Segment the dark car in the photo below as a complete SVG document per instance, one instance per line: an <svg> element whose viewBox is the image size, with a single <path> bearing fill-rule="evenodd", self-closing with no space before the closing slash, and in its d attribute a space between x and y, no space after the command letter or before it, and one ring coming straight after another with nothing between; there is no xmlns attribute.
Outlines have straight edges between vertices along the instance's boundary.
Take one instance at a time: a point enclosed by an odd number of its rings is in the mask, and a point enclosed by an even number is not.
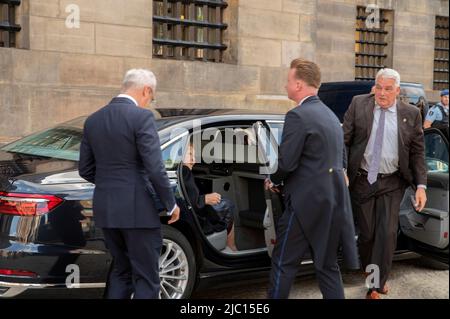
<svg viewBox="0 0 450 319"><path fill-rule="evenodd" d="M266 276L270 266L270 256L275 240L275 226L283 208L279 197L264 190L263 183L269 166L277 160L277 150L284 122L284 114L236 110L217 111L207 110L160 110L161 116L157 121L163 157L178 203L182 211L180 221L167 226L167 217L162 216L164 242L160 260L161 298L188 298L198 285L219 281L230 281L230 277L244 279L260 274ZM19 140L0 149L0 297L14 297L30 289L53 288L103 288L112 262L104 243L101 230L96 227L93 219L92 200L94 186L77 176L77 164L84 117L74 120ZM234 219L237 252L226 248L226 230L205 235L185 191L180 164L186 144L191 134L201 138L202 158L192 169L201 193L217 192L233 201L236 207ZM404 237L399 243L397 257L417 247L409 239L421 244L434 256L448 255L448 176L446 185L443 177L430 190L436 189L436 196L430 196L429 207L422 215L415 213L406 199L402 221L409 221L410 228L402 226L399 236ZM438 176L448 173L448 150L446 161L436 159L437 146L448 148L447 144L438 145L439 135L431 133L434 148L428 159L431 174ZM312 260L304 260L301 273L313 273ZM445 223L447 232L442 238Z"/></svg>
<svg viewBox="0 0 450 319"><path fill-rule="evenodd" d="M343 81L341 82L331 82L323 83L320 88L319 95L322 101L332 109L342 122L345 113L352 100L355 95L367 94L371 92L372 87L375 85L375 81ZM400 87L400 98L406 102L416 106L421 109L422 116L423 120L429 109L429 105L423 85L418 83L401 82Z"/></svg>

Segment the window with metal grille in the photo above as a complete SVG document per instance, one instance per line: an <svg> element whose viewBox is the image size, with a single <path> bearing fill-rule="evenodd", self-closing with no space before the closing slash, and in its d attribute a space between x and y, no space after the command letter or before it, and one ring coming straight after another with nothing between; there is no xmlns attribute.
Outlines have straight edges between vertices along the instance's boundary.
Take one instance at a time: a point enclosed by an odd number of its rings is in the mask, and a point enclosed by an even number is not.
<svg viewBox="0 0 450 319"><path fill-rule="evenodd" d="M449 87L449 17L436 16L435 35L435 46L434 69L434 90L440 90L445 89Z"/></svg>
<svg viewBox="0 0 450 319"><path fill-rule="evenodd" d="M223 31L228 27L223 22L223 10L228 6L226 1L218 0L153 0L153 53L154 57L188 60L197 60L217 62L221 62L223 53L227 48L223 43Z"/></svg>
<svg viewBox="0 0 450 319"><path fill-rule="evenodd" d="M15 23L15 8L20 5L21 1L19 0L0 0L0 47L16 47L16 38L15 34L21 30L21 26Z"/></svg>
<svg viewBox="0 0 450 319"><path fill-rule="evenodd" d="M374 80L379 69L386 67L390 67L392 63L392 32L393 12L389 10L379 10L379 21L373 20L374 24L366 23L367 19L371 19L370 15L374 13L370 10L366 10L366 7L357 6L357 11L355 35L355 80Z"/></svg>

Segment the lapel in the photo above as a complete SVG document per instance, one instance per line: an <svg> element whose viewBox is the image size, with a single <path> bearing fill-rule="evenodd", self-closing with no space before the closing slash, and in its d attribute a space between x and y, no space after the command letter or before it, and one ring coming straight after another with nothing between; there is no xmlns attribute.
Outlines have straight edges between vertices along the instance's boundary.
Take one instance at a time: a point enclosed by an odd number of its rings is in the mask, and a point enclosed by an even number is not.
<svg viewBox="0 0 450 319"><path fill-rule="evenodd" d="M366 119L367 137L367 141L369 140L373 125L374 116L375 100L374 96L373 95L369 98L369 102L366 107Z"/></svg>
<svg viewBox="0 0 450 319"><path fill-rule="evenodd" d="M399 150L402 150L404 145L404 134L406 134L407 124L407 120L408 120L403 106L401 101L397 100L397 122L398 138L399 154L403 153Z"/></svg>

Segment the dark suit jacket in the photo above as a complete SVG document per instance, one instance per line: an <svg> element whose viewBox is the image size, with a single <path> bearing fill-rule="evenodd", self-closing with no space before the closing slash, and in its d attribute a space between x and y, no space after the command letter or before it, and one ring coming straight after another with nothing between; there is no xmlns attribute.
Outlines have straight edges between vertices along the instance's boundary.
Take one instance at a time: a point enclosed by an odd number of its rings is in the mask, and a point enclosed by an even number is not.
<svg viewBox="0 0 450 319"><path fill-rule="evenodd" d="M126 98L114 98L108 105L91 115L85 122L84 131L80 152L79 175L95 185L93 204L94 218L98 227L107 228L155 228L160 227L159 212L152 197L154 191L158 195L163 207L170 211L175 205L174 195L162 159L159 136L155 127L153 114L149 111L136 106L132 101Z"/></svg>
<svg viewBox="0 0 450 319"><path fill-rule="evenodd" d="M416 107L397 100L398 131L399 161L399 168L400 174L405 180L409 184L415 188L419 184L427 185L427 171L425 161L424 138L420 110ZM344 136L348 157L348 174L351 186L355 180L356 174L360 167L371 132L373 123L375 103L375 99L373 94L365 94L354 97L351 104L344 117Z"/></svg>
<svg viewBox="0 0 450 319"><path fill-rule="evenodd" d="M359 268L359 264L356 249L355 232L349 192L345 182L343 168L343 156L344 150L343 133L338 119L330 109L320 101L319 97L315 96L307 99L300 105L288 112L286 116L279 153L278 171L270 177L275 184L283 182L286 208L294 212L312 249L315 265L319 267L335 263L338 246L342 244L345 263L352 268Z"/></svg>

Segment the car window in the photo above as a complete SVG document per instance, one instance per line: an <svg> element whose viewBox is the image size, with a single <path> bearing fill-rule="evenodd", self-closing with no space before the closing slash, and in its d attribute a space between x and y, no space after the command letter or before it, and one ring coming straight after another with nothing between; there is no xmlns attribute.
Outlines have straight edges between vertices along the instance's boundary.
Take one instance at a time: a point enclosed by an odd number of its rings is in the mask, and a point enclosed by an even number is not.
<svg viewBox="0 0 450 319"><path fill-rule="evenodd" d="M417 104L421 96L425 98L426 97L424 89L418 86L405 85L401 85L401 95L406 96L411 104Z"/></svg>
<svg viewBox="0 0 450 319"><path fill-rule="evenodd" d="M425 135L425 156L427 168L429 172L440 172L449 173L449 154L448 147L444 139L439 133L435 132L431 132Z"/></svg>
<svg viewBox="0 0 450 319"><path fill-rule="evenodd" d="M200 136L194 136L194 145L196 150L196 154L198 153L196 143L201 142L201 161L206 164L217 163L260 163L260 157L258 154L258 146L255 132L251 126L228 126L230 127L211 128L207 128L202 131Z"/></svg>
<svg viewBox="0 0 450 319"><path fill-rule="evenodd" d="M36 156L61 159L75 161L79 160L80 145L83 134L83 128L86 117L80 117L50 129L30 135L0 148L1 150L9 152ZM173 118L155 119L155 125L158 131L179 121L183 118ZM166 136L160 136L161 143L165 143L170 139L170 134ZM176 160L170 157L168 153L165 153L168 165Z"/></svg>
<svg viewBox="0 0 450 319"><path fill-rule="evenodd" d="M281 144L283 128L284 126L284 122L272 122L268 121L267 124L269 125L271 132L277 143L279 145Z"/></svg>
<svg viewBox="0 0 450 319"><path fill-rule="evenodd" d="M186 143L186 138L179 138L169 143L165 146L163 146L162 151L162 156L163 160L166 170L171 171L176 170L177 165L181 162Z"/></svg>
<svg viewBox="0 0 450 319"><path fill-rule="evenodd" d="M2 150L15 153L62 159L78 161L79 157L80 144L82 137L82 128L74 126L62 126L44 131L24 138L3 147Z"/></svg>

